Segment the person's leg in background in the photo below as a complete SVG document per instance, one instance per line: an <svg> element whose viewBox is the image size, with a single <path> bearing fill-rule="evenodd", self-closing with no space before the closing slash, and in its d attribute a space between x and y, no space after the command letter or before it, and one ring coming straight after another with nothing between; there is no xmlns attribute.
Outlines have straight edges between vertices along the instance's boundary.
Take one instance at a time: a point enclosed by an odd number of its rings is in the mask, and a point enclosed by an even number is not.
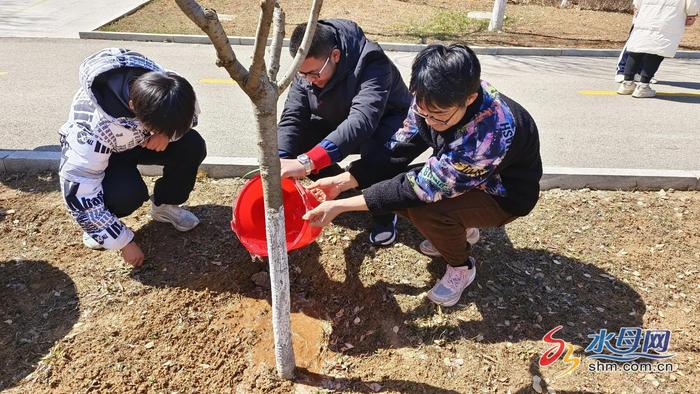
<svg viewBox="0 0 700 394"><path fill-rule="evenodd" d="M163 165L163 176L155 182L151 215L155 220L168 222L174 225L178 231L187 231L195 227L200 222L194 214L178 206L187 201L191 192L194 188L199 167L206 156L206 143L199 133L194 130L190 130L179 140L170 142L164 151L158 152L142 148L135 148L138 152L137 164Z"/></svg>
<svg viewBox="0 0 700 394"><path fill-rule="evenodd" d="M650 98L656 96L656 91L651 88L649 84L658 70L664 58L658 55L645 53L643 56L639 74L640 74L640 80L632 94L633 97L638 98Z"/></svg>
<svg viewBox="0 0 700 394"><path fill-rule="evenodd" d="M402 126L405 118L405 114L397 114L384 117L371 139L360 148L360 153L363 160L371 163L376 162L377 168L386 166L387 161L386 158L391 154L385 144ZM372 214L372 227L370 231L369 238L370 243L375 246L389 246L395 242L397 235L397 216L394 212L386 214ZM401 166L394 169L394 175L406 170L408 166Z"/></svg>
<svg viewBox="0 0 700 394"><path fill-rule="evenodd" d="M471 191L457 197L443 200L422 206L398 211L402 216L407 217L421 233L437 250L447 263L447 269L445 274L442 278L428 293L428 297L436 303L445 306L452 306L458 302L464 289L474 280L476 273L475 261L471 255L471 245L465 236L467 229L495 227L501 226L513 220L515 216L503 210L493 197L481 191Z"/></svg>
<svg viewBox="0 0 700 394"><path fill-rule="evenodd" d="M643 53L628 52L628 58L625 66L624 79L621 83L617 91L618 94L625 95L629 95L633 93L636 87L634 80L634 76L640 71L644 55Z"/></svg>
<svg viewBox="0 0 700 394"><path fill-rule="evenodd" d="M629 55L626 49L626 43L618 57L618 61L616 66L615 83L621 83L624 79L624 74L625 68Z"/></svg>
<svg viewBox="0 0 700 394"><path fill-rule="evenodd" d="M628 34L628 37L622 50L618 58L618 62L616 68L615 82L620 83L624 80L624 76L625 68L628 58L627 46L627 42L634 28L634 25L632 25Z"/></svg>

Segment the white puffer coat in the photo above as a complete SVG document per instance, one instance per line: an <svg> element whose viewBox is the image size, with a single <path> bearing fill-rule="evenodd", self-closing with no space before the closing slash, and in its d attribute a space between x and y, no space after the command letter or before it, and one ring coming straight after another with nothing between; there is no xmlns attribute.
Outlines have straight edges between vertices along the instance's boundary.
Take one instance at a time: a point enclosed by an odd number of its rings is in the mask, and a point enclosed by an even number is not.
<svg viewBox="0 0 700 394"><path fill-rule="evenodd" d="M634 27L627 44L627 51L632 52L654 54L665 57L674 57L683 35L685 28L685 21L687 16L697 15L700 7L700 0L634 0L634 5L638 12L634 20Z"/></svg>

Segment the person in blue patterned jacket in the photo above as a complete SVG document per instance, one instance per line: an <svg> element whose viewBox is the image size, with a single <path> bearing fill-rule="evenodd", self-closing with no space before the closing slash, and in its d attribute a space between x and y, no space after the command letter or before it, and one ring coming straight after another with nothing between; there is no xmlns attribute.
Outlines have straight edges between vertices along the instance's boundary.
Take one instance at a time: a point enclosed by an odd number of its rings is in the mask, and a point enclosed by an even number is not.
<svg viewBox="0 0 700 394"><path fill-rule="evenodd" d="M379 166L358 160L352 163L347 172L316 181L308 187L325 201L316 208L306 213L305 218L318 227L327 225L339 214L350 211L370 211L376 214L394 211L409 219L426 239L420 246L421 252L433 256L442 256L447 262L446 273L428 293L428 298L439 305L452 306L458 302L464 290L474 280L476 273L475 261L471 254L471 245L479 239L478 228L498 227L527 214L534 208L539 196L539 183L542 173L538 132L535 122L525 109L480 78L481 71L479 60L471 49L462 45L430 45L418 54L413 63L409 89L414 98L403 127L385 144L391 153L387 156L385 165ZM405 171L406 165L428 148L433 148L433 154L423 166ZM341 192L360 187L363 193L349 198L334 200Z"/></svg>

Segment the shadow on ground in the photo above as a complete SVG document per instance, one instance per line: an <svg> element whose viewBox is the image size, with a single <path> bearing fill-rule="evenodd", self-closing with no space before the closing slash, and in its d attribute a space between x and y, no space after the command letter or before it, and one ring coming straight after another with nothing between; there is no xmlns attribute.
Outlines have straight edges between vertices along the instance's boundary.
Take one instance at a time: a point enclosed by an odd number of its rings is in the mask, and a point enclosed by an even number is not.
<svg viewBox="0 0 700 394"><path fill-rule="evenodd" d="M11 387L31 373L43 357L49 364L51 356L48 351L70 331L79 318L78 297L74 283L68 275L44 261L28 261L0 261L0 391Z"/></svg>
<svg viewBox="0 0 700 394"><path fill-rule="evenodd" d="M536 341L555 326L564 325L558 336L576 345L585 346L590 342L588 335L604 327L613 332L624 326L641 326L646 307L639 294L620 280L591 264L541 249L514 248L503 228L482 232L482 239L473 252L479 263L477 279L463 296L458 306L443 310L448 319L470 304L475 305L482 319L474 320L451 319L457 324L417 325L435 315L435 307L428 301L415 297L415 306L407 310L399 304L399 297L416 296L425 292L444 271L444 263L435 259L427 266L432 278L429 283L413 284L417 271L425 268L395 261L389 272L388 261L378 261L375 250L367 245L367 231L356 234L347 247L315 244L290 253L289 258L293 310L315 318L331 321L332 330L327 341L331 350L351 355L367 355L384 348L419 347L439 339L449 342L476 340L486 343ZM144 268L133 272L132 277L148 285L237 293L245 297L269 300L270 291L256 286L250 279L253 274L267 269L266 263L252 261L229 227L230 207L205 204L191 208L203 221L191 234L182 234L162 223L149 223L137 231L137 238L151 257ZM400 220L400 242L416 249L421 238L409 223ZM348 215L340 222L351 228L369 228L370 218L367 214ZM412 382L385 381L379 382L384 388L422 391L434 389L411 386ZM361 323L352 322L357 315L351 312L355 306L363 306ZM365 387L364 383L348 381L356 390ZM369 270L374 281L368 285L365 270ZM354 349L341 349L344 343L353 343ZM391 330L396 326L402 327L400 335ZM331 279L345 276L343 280Z"/></svg>
<svg viewBox="0 0 700 394"><path fill-rule="evenodd" d="M660 85L664 85L684 88L689 89L700 90L700 82L677 81L659 81L657 85L662 86Z"/></svg>

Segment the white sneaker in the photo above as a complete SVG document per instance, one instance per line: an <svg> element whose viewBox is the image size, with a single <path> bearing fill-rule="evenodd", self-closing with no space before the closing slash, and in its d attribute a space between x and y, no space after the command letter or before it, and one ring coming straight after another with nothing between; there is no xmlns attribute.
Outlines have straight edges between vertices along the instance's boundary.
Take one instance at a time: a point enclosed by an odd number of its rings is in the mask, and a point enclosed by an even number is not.
<svg viewBox="0 0 700 394"><path fill-rule="evenodd" d="M151 212L151 216L153 220L170 223L179 231L183 232L191 230L199 224L199 219L191 212L177 205L163 204L157 206L152 201Z"/></svg>
<svg viewBox="0 0 700 394"><path fill-rule="evenodd" d="M650 80L650 83L653 84L657 84L658 82L658 80L657 79L652 77Z"/></svg>
<svg viewBox="0 0 700 394"><path fill-rule="evenodd" d="M634 81L623 81L620 85L617 91L617 94L624 95L629 95L633 93L635 91L636 85Z"/></svg>
<svg viewBox="0 0 700 394"><path fill-rule="evenodd" d="M614 78L614 80L616 83L620 83L624 81L624 74L616 74Z"/></svg>
<svg viewBox="0 0 700 394"><path fill-rule="evenodd" d="M88 233L84 232L83 233L82 238L84 246L90 249L95 250L105 250L105 248L91 237Z"/></svg>
<svg viewBox="0 0 700 394"><path fill-rule="evenodd" d="M427 297L436 304L448 307L456 304L459 300L463 292L474 280L476 275L476 270L475 261L470 255L467 266L457 267L453 267L447 264L447 269L445 274L440 281L438 281L432 289L428 292Z"/></svg>
<svg viewBox="0 0 700 394"><path fill-rule="evenodd" d="M647 83L639 83L636 88L632 94L633 97L638 98L648 98L655 97L656 95L656 91L650 88L649 84Z"/></svg>
<svg viewBox="0 0 700 394"><path fill-rule="evenodd" d="M429 256L434 257L440 257L441 255L439 251L437 250L429 240L425 240L420 243L419 248L422 253ZM466 231L466 238L468 243L472 245L476 244L478 241L480 236L479 229L475 228L468 228Z"/></svg>

